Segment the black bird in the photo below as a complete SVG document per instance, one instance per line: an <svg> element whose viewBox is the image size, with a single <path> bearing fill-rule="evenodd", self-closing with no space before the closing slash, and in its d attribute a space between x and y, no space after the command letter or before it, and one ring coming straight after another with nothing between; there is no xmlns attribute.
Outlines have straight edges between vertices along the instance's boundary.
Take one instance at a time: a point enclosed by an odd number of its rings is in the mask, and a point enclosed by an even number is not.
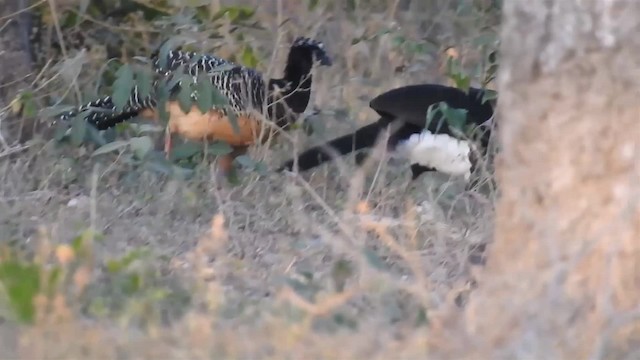
<svg viewBox="0 0 640 360"><path fill-rule="evenodd" d="M297 157L298 169L303 172L333 159L332 153L343 155L374 146L381 132L390 127L390 135L385 145L392 155L403 157L410 161L413 181L426 171L438 171L452 175L461 175L468 179L475 166L476 160L470 136L464 136L463 130L471 126L481 130L479 140L482 149L487 150L494 110L490 100L483 100L487 90L471 87L467 93L457 88L435 84L421 84L401 87L386 92L371 100L369 106L381 116L377 121L348 134L307 150ZM430 107L443 102L450 109L461 109L467 111L463 126L451 126L440 111L429 120L427 114ZM294 158L285 162L279 171L293 170Z"/></svg>

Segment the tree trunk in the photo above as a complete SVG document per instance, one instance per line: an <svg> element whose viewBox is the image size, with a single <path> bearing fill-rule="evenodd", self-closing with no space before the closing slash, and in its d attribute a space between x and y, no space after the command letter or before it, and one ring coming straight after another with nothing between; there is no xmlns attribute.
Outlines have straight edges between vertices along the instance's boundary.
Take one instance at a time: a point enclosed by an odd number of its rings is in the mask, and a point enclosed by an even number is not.
<svg viewBox="0 0 640 360"><path fill-rule="evenodd" d="M462 317L450 312L434 322L434 338L441 342L435 348L448 358L598 359L605 358L640 358L640 12L640 0L510 0L504 2L498 112L501 150L497 173L502 195L497 205L496 236L488 255L488 263Z"/></svg>
<svg viewBox="0 0 640 360"><path fill-rule="evenodd" d="M0 47L0 153L6 150L5 148L17 141L19 137L17 129L22 127L17 118L9 111L5 111L21 89L29 86L27 77L30 73L31 59L25 45L29 45L28 30L31 25L27 21L28 12L21 10L30 4L25 0L0 0Z"/></svg>
<svg viewBox="0 0 640 360"><path fill-rule="evenodd" d="M27 31L30 24L27 23L27 13L22 6L28 6L30 2L23 0L0 0L0 33L0 70L0 84L7 85L0 88L3 95L17 86L12 86L27 75L30 69L31 60L25 47L29 42Z"/></svg>

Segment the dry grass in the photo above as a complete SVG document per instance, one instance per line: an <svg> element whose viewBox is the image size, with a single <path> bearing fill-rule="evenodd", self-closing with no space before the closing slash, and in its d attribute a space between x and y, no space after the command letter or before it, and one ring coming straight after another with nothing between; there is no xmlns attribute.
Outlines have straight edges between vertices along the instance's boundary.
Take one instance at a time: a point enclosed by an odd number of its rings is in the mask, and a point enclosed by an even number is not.
<svg viewBox="0 0 640 360"><path fill-rule="evenodd" d="M324 166L311 173L298 175L247 176L239 187L217 186L210 164L203 164L189 181L166 178L125 163L117 156L89 158L85 150L62 146L37 133L24 151L0 158L0 232L4 248L21 252L39 266L43 279L58 267L64 280L49 293L36 297L37 318L32 326L17 326L7 320L0 326L1 352L4 358L223 358L423 358L428 349L430 315L447 304L460 303L473 286L473 267L468 260L475 248L492 238L493 198L480 192L463 193L459 184L432 173L408 188L409 173L402 164L377 164L365 174L354 170L351 160ZM417 38L426 33L454 46L470 67L478 61L470 40L475 30L450 20L458 19L442 0L421 10L421 19L393 6L374 13L359 12L354 21L339 14L315 14L292 2L279 3L282 12L260 11L261 22L272 25L286 15L296 19L287 28L293 35L323 28L327 45L336 58L334 67L320 69L314 79L314 103L327 112L318 121L325 122L326 136L313 139L295 133L296 143L284 142L272 148L252 149L252 154L274 166L292 152L375 119L367 104L369 98L389 88L417 82L446 82L442 70L444 51L412 55L393 50L390 36L352 46L351 38L402 25L404 36ZM100 63L88 56L78 82L83 84ZM113 269L141 248L149 252L121 269ZM255 45L267 50L275 39L252 39ZM231 41L219 51L223 55L238 46ZM14 134L15 127L6 126L3 135ZM394 73L395 67L409 64L403 72ZM71 248L82 240L83 248ZM280 60L284 50L273 56Z"/></svg>

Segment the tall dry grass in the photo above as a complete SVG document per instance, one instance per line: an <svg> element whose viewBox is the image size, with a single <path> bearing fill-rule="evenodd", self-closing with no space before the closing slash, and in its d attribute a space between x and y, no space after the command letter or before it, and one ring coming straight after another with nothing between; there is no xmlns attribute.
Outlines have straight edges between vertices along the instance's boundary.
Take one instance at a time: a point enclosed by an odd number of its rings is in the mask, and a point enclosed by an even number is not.
<svg viewBox="0 0 640 360"><path fill-rule="evenodd" d="M214 185L209 165L204 165L190 181L165 178L127 164L120 156L89 158L85 148L60 147L45 134L36 132L22 154L0 158L0 232L5 250L3 261L16 260L21 254L36 267L43 284L55 273L61 280L33 300L37 316L31 325L16 325L10 312L3 314L1 353L8 358L252 358L425 358L433 345L433 315L449 305L459 308L474 287L474 266L468 259L492 237L493 194L460 192L460 184L433 174L410 186L405 167L376 160L358 172L348 159L321 168L311 174L249 176L236 188ZM478 13L459 13L450 1L360 3L351 15L336 11L326 2L312 12L301 1L260 2L259 19L273 33L249 33L246 40L270 58L262 67L275 77L286 53L287 37L320 33L337 60L331 69L319 69L314 76L313 102L325 112L321 117L327 132L311 139L298 133L274 147L253 148L250 154L276 166L286 155L374 120L367 100L387 89L416 82L447 82L443 69L447 54L456 56L470 70L481 60L472 39L477 36ZM80 52L68 47L66 63L45 76L67 84L63 91L86 88L105 61L101 51ZM394 44L395 34L417 42L425 36L438 41L435 47L413 53ZM218 55L227 56L243 46L229 35L219 42ZM199 32L184 30L183 34L202 42L204 48L214 45ZM14 127L5 127L3 134L15 141ZM365 36L372 39L352 45L352 39ZM224 5L213 0L211 7Z"/></svg>

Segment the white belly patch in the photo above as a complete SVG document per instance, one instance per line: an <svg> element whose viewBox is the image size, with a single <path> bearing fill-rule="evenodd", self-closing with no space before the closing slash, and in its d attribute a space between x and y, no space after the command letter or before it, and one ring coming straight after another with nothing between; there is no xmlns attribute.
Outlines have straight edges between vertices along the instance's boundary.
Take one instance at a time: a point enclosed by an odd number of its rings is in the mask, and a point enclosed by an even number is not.
<svg viewBox="0 0 640 360"><path fill-rule="evenodd" d="M463 176L467 181L470 177L471 165L469 157L470 151L470 147L468 142L464 140L459 140L447 134L434 134L425 129L422 133L412 135L407 139L399 143L396 148L396 152L401 156L407 158L411 163L433 168L440 172L455 176Z"/></svg>

